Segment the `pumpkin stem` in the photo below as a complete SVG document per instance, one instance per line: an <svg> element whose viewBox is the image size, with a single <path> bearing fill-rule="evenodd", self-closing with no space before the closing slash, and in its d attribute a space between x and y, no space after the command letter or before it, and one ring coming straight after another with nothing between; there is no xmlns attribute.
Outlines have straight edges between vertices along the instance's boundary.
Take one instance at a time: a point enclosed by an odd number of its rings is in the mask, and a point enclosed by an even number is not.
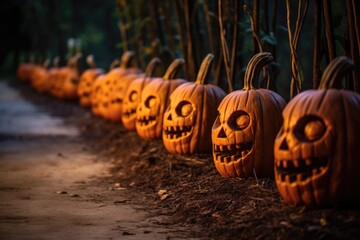
<svg viewBox="0 0 360 240"><path fill-rule="evenodd" d="M148 64L145 71L145 77L152 77L157 67L161 64L161 60L158 58L153 58Z"/></svg>
<svg viewBox="0 0 360 240"><path fill-rule="evenodd" d="M109 70L112 70L120 65L120 61L118 59L114 59L110 65L109 68Z"/></svg>
<svg viewBox="0 0 360 240"><path fill-rule="evenodd" d="M177 58L170 64L165 73L163 77L164 80L168 80L175 79L176 74L178 73L181 67L185 64L185 60L181 58Z"/></svg>
<svg viewBox="0 0 360 240"><path fill-rule="evenodd" d="M54 58L53 61L53 66L54 68L58 68L60 60L60 59L58 56Z"/></svg>
<svg viewBox="0 0 360 240"><path fill-rule="evenodd" d="M94 56L91 54L87 56L86 61L90 68L96 68L96 66L94 60Z"/></svg>
<svg viewBox="0 0 360 240"><path fill-rule="evenodd" d="M352 60L349 58L345 56L341 56L332 60L329 64L325 69L322 76L318 90L319 89L323 89L323 90L331 88L335 88L334 84L342 79L345 75L347 73L351 71L354 65Z"/></svg>
<svg viewBox="0 0 360 240"><path fill-rule="evenodd" d="M135 56L134 52L130 51L126 51L122 56L120 62L121 62L120 65L121 68L129 68L131 67L131 63Z"/></svg>
<svg viewBox="0 0 360 240"><path fill-rule="evenodd" d="M244 86L243 90L257 89L258 87L258 77L260 72L263 67L270 63L274 61L273 56L268 52L262 52L253 56L250 60L247 66L244 79Z"/></svg>
<svg viewBox="0 0 360 240"><path fill-rule="evenodd" d="M49 67L50 63L50 59L46 59L43 64L43 68L47 69Z"/></svg>
<svg viewBox="0 0 360 240"><path fill-rule="evenodd" d="M210 73L210 68L211 68L214 56L213 54L209 53L203 60L200 67L197 77L196 82L196 84L203 84L201 85L207 84L207 81L209 77Z"/></svg>

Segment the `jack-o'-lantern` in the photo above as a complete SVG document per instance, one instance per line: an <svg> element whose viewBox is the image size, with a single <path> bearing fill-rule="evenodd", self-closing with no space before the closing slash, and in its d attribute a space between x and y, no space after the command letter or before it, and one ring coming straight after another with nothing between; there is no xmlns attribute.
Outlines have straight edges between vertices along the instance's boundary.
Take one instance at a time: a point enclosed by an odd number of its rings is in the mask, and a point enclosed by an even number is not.
<svg viewBox="0 0 360 240"><path fill-rule="evenodd" d="M128 87L131 82L138 76L143 73L140 68L139 70L136 66L132 66L133 60L135 56L133 52L127 51L122 55L120 66L112 70L106 74L105 78L102 82L100 94L103 101L103 107L105 111L103 112L102 116L107 119L112 121L117 122L121 121L122 106L123 98Z"/></svg>
<svg viewBox="0 0 360 240"><path fill-rule="evenodd" d="M249 61L245 75L244 82L244 88L230 93L223 99L218 109L219 115L215 121L212 130L213 152L213 158L217 171L224 177L239 177L244 178L254 176L254 170L258 177L269 177L273 176L273 144L278 131L282 123L282 118L281 114L282 110L285 106L285 101L276 93L270 90L264 89L258 89L258 79L261 69L266 65L273 61L272 55L266 52L257 54Z"/></svg>
<svg viewBox="0 0 360 240"><path fill-rule="evenodd" d="M91 87L91 93L90 97L91 107L92 113L97 116L102 116L106 110L104 107L103 102L105 101L104 96L106 95L102 93L103 88L101 87L105 84L102 81L104 80L106 75L104 74L100 74L94 81ZM114 59L109 68L109 71L113 70L115 67L119 66L120 62L118 59Z"/></svg>
<svg viewBox="0 0 360 240"><path fill-rule="evenodd" d="M48 69L47 69L50 63L50 59L46 59L42 66L37 66L33 68L31 78L31 83L34 88L39 92L42 93L46 91L47 90L48 76Z"/></svg>
<svg viewBox="0 0 360 240"><path fill-rule="evenodd" d="M76 55L70 58L68 62L68 65L59 69L57 73L55 86L54 92L55 96L61 99L65 99L69 100L78 98L77 97L77 88L79 80L79 72L77 64L81 56L81 54L76 54Z"/></svg>
<svg viewBox="0 0 360 240"><path fill-rule="evenodd" d="M32 63L23 63L19 65L17 69L17 78L22 81L26 81L25 82L30 80L30 78L32 71L36 65Z"/></svg>
<svg viewBox="0 0 360 240"><path fill-rule="evenodd" d="M138 134L141 138L146 140L150 140L162 137L163 117L165 111L169 104L169 96L176 88L182 84L186 83L186 80L182 79L175 79L176 74L184 64L186 62L182 59L175 59L170 65L162 78L152 80L143 90L141 94L141 100L137 108L136 113L136 129Z"/></svg>
<svg viewBox="0 0 360 240"><path fill-rule="evenodd" d="M190 82L180 85L170 96L170 106L165 112L163 122L163 142L166 149L171 153L184 155L205 152L211 152L212 147L211 138L211 128L217 115L217 107L226 94L222 89L215 85L209 84L206 81L210 72L210 68L214 55L208 54L203 61L199 70L196 82Z"/></svg>
<svg viewBox="0 0 360 240"><path fill-rule="evenodd" d="M104 70L99 68L96 68L93 55L89 55L86 60L90 68L84 71L81 76L77 90L78 95L80 103L83 107L89 107L91 103L90 102L90 98L92 85L95 80L100 74L104 74Z"/></svg>
<svg viewBox="0 0 360 240"><path fill-rule="evenodd" d="M344 75L353 65L350 59L346 57L338 57L333 60L324 71L318 90L309 90L299 94L289 102L283 112L283 126L276 139L274 147L275 161L275 178L278 190L285 201L290 204L313 206L327 206L337 204L360 204L360 192L355 187L360 185L360 149L359 145L360 127L360 95L352 91L334 89Z"/></svg>
<svg viewBox="0 0 360 240"><path fill-rule="evenodd" d="M153 58L149 63L146 69L144 77L139 77L134 80L129 86L125 94L122 109L122 115L121 115L123 126L128 130L136 130L135 122L136 120L136 110L140 100L141 93L143 89L150 81L155 78L152 77L156 68L162 61L158 58Z"/></svg>
<svg viewBox="0 0 360 240"><path fill-rule="evenodd" d="M52 95L54 95L55 90L54 90L56 86L57 77L59 69L59 62L60 58L59 57L55 57L53 60L53 64L52 62L53 67L49 69L48 74L47 92L48 93Z"/></svg>

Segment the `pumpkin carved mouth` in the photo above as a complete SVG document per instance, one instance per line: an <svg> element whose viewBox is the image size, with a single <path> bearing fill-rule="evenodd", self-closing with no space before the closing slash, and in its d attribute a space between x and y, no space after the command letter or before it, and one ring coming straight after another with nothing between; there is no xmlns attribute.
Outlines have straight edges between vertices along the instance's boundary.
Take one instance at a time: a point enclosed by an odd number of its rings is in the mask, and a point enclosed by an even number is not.
<svg viewBox="0 0 360 240"><path fill-rule="evenodd" d="M127 109L123 114L123 115L125 118L129 118L135 115L136 113L136 108L129 108L131 109Z"/></svg>
<svg viewBox="0 0 360 240"><path fill-rule="evenodd" d="M151 125L156 123L156 117L154 116L141 116L143 117L139 117L137 118L137 122L138 122L140 126L146 126Z"/></svg>
<svg viewBox="0 0 360 240"><path fill-rule="evenodd" d="M253 143L251 142L247 142L249 143L231 144L233 145L222 146L214 144L213 146L214 148L213 152L215 160L220 162L223 163L237 162L241 159L244 159L250 152L252 149Z"/></svg>
<svg viewBox="0 0 360 240"><path fill-rule="evenodd" d="M308 179L316 176L321 175L326 171L326 167L328 163L328 158L312 158L310 159L286 160L280 160L276 161L276 167L275 167L277 179L283 182L288 182L290 183L298 181L304 181Z"/></svg>
<svg viewBox="0 0 360 240"><path fill-rule="evenodd" d="M169 139L178 139L184 137L186 137L190 135L192 131L192 127L190 126L164 126L164 133L166 138Z"/></svg>

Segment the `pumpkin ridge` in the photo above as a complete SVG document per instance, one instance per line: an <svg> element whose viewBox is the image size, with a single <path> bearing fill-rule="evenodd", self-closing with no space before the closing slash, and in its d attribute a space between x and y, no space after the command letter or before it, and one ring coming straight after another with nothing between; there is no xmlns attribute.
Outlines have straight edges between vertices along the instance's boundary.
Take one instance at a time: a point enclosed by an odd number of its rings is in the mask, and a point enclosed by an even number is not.
<svg viewBox="0 0 360 240"><path fill-rule="evenodd" d="M257 54L251 58L247 66L244 79L244 85L243 90L257 89L258 87L258 77L260 72L263 67L270 63L274 61L273 56L268 52L263 52Z"/></svg>

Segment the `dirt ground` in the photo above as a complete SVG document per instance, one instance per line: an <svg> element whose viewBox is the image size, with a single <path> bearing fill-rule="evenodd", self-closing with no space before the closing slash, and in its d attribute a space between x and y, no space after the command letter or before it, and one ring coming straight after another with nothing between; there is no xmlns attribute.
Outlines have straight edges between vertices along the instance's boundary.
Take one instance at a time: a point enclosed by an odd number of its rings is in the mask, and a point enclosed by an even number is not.
<svg viewBox="0 0 360 240"><path fill-rule="evenodd" d="M137 198L132 197L134 190L119 186L109 174L109 169L115 167L108 161L102 161L99 156L90 151L79 134L78 128L69 123L63 124L60 118L51 116L20 98L17 93L0 82L0 221L0 239L29 239L33 240L44 239L155 239L178 239L188 236L184 230L176 224L169 226L160 224L164 218L156 213L139 206Z"/></svg>
<svg viewBox="0 0 360 240"><path fill-rule="evenodd" d="M189 232L190 236L203 239L360 239L360 210L342 206L325 209L311 209L287 205L281 200L273 179L224 179L217 172L214 166L211 155L175 156L167 153L160 140L148 142L142 140L133 132L126 131L121 125L108 122L91 115L90 111L81 109L76 102L62 102L47 96L37 94L27 86L16 84L11 85L19 90L25 98L55 116L60 116L68 122L79 126L80 132L87 149L98 156L102 161L112 163L113 167L108 176L103 176L102 181L118 183L117 187L128 188L131 201L142 209L164 217L162 221L157 224L164 226L170 226L176 224Z"/></svg>

